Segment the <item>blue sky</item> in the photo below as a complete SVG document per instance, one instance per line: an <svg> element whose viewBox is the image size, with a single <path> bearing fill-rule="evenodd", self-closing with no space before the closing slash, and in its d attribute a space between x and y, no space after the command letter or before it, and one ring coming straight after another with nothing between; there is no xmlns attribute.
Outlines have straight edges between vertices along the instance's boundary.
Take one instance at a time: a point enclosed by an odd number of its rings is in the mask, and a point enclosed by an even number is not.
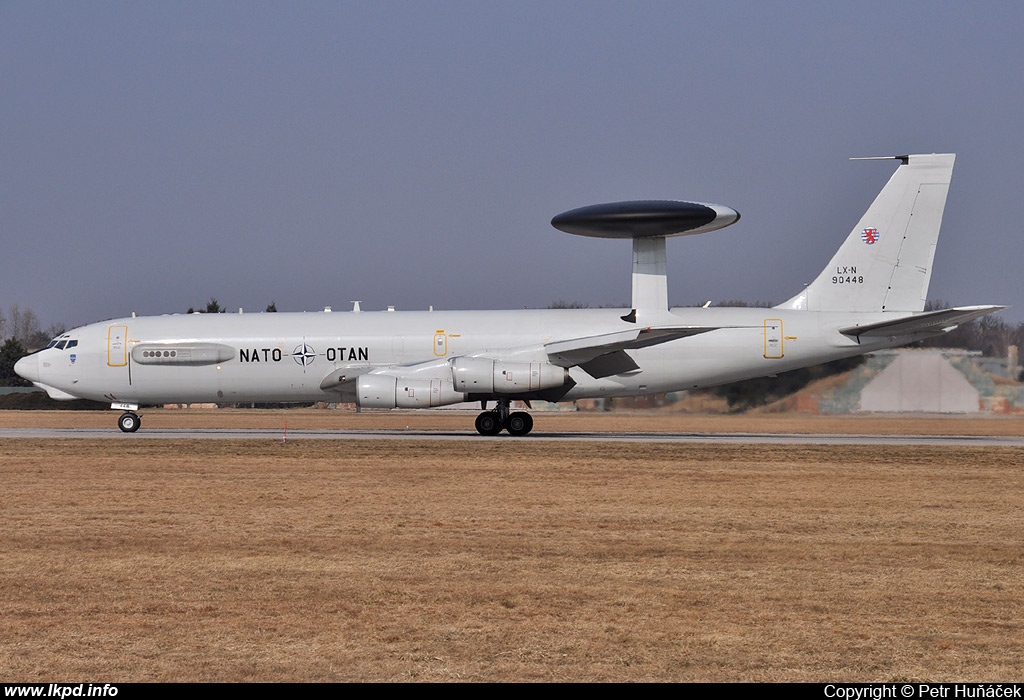
<svg viewBox="0 0 1024 700"><path fill-rule="evenodd" d="M120 315L180 312L216 296L227 308L260 311L272 300L280 310L346 309L357 298L365 309L539 308L560 300L602 305L629 304L630 243L569 236L550 227L551 216L571 208L622 199L686 199L734 206L744 218L728 230L668 241L670 300L680 305L735 299L781 303L817 274L893 171L889 162L848 162L849 157L925 152L958 153L929 296L955 304L1010 303L1006 321L1024 321L1021 226L1024 215L1024 95L1019 31L1024 24L1024 3L343 2L253 3L37 2L0 0L0 307L30 306L45 324L77 325Z"/></svg>

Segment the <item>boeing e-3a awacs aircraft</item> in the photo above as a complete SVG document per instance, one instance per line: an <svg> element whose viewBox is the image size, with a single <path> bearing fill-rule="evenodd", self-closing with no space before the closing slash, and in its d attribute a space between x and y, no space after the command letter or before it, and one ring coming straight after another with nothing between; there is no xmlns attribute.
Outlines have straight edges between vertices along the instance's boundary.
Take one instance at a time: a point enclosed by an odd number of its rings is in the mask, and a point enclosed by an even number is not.
<svg viewBox="0 0 1024 700"><path fill-rule="evenodd" d="M974 306L923 312L932 264L955 157L951 154L895 156L899 167L815 281L775 308L669 308L666 275L666 238L710 232L736 222L740 215L729 207L685 202L631 201L585 207L557 215L551 223L562 231L585 236L633 239L632 306L628 309L561 309L494 311L361 312L357 304L351 312L172 315L122 318L75 328L17 363L15 370L57 399L84 398L108 402L121 413L119 429L132 433L141 426L137 409L141 404L342 401L368 408L426 408L468 401L482 402L474 427L483 435L530 433L534 421L526 411L509 411L512 400L568 401L588 397L633 396L710 386L786 371L940 335L967 321L1006 307Z"/></svg>

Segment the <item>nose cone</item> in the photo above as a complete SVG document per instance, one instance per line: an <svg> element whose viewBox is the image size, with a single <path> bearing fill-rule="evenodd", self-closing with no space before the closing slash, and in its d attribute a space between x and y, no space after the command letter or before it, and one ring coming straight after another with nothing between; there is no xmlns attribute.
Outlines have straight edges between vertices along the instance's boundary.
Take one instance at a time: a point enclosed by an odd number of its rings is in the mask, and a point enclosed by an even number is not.
<svg viewBox="0 0 1024 700"><path fill-rule="evenodd" d="M39 373L39 368L38 353L33 353L17 361L14 367L14 371L23 378L29 381L36 382L40 380Z"/></svg>

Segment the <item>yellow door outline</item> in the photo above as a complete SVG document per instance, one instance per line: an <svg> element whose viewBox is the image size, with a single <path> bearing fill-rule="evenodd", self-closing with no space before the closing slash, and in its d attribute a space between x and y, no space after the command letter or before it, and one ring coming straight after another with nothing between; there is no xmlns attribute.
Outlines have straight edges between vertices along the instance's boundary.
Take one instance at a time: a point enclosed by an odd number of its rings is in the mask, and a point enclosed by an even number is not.
<svg viewBox="0 0 1024 700"><path fill-rule="evenodd" d="M764 357L767 359L781 359L784 355L783 324L781 319L764 319Z"/></svg>
<svg viewBox="0 0 1024 700"><path fill-rule="evenodd" d="M127 337L127 326L118 325L108 327L108 366L117 367L122 367L127 365L128 360Z"/></svg>
<svg viewBox="0 0 1024 700"><path fill-rule="evenodd" d="M442 357L446 355L448 351L448 344L447 337L442 329L435 332L434 339L434 352L435 356Z"/></svg>

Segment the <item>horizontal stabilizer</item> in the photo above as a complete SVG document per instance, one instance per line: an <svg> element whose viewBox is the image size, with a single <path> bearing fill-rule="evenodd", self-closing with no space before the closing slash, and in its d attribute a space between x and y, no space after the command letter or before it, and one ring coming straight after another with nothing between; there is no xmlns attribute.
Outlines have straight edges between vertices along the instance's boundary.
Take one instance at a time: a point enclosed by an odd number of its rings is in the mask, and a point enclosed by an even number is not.
<svg viewBox="0 0 1024 700"><path fill-rule="evenodd" d="M626 350L643 348L719 329L721 326L684 326L682 327L652 327L552 342L543 346L551 362L557 366L568 367L585 364L601 356Z"/></svg>
<svg viewBox="0 0 1024 700"><path fill-rule="evenodd" d="M907 317L845 328L839 331L843 334L856 337L890 337L916 335L938 335L976 318L1008 308L1004 306L990 305L992 306L968 306L922 313Z"/></svg>

